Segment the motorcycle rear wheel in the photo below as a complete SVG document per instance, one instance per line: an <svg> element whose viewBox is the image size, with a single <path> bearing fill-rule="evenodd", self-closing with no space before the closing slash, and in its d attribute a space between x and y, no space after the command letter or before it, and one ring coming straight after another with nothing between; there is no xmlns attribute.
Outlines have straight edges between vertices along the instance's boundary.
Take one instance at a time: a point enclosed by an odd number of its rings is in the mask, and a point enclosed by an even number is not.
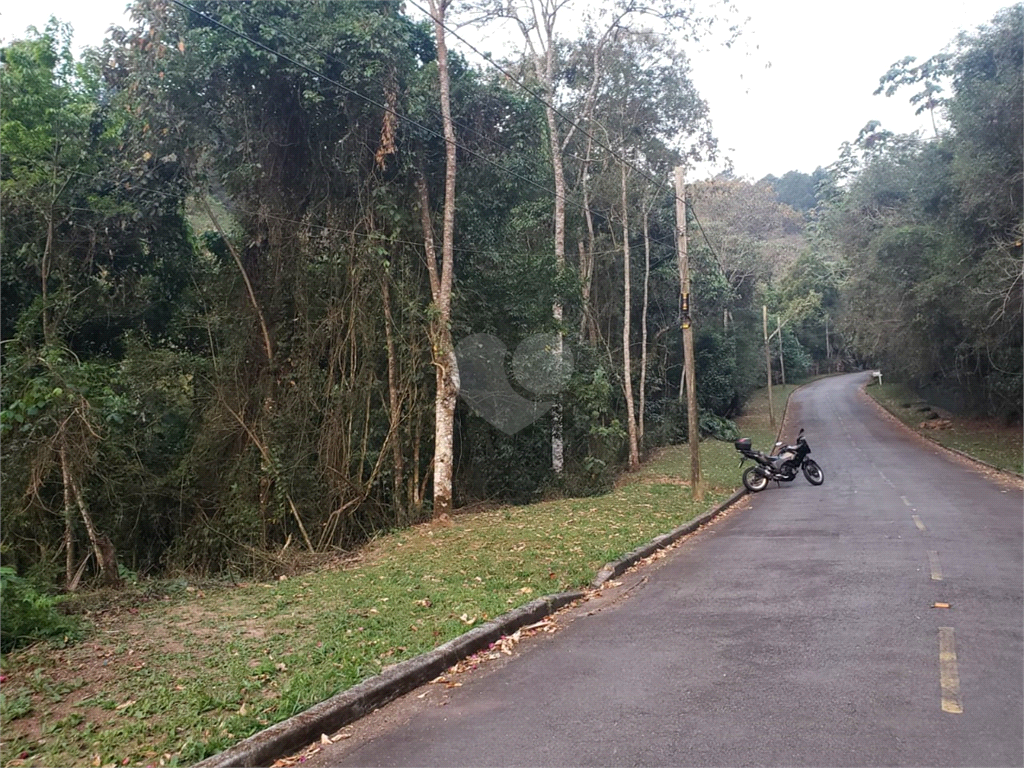
<svg viewBox="0 0 1024 768"><path fill-rule="evenodd" d="M808 482L815 486L820 486L824 481L824 477L823 472L820 467L813 460L807 459L802 466L803 473Z"/></svg>
<svg viewBox="0 0 1024 768"><path fill-rule="evenodd" d="M764 490L767 486L769 482L768 478L762 474L758 467L750 467L743 472L742 480L744 485L750 492L755 493Z"/></svg>

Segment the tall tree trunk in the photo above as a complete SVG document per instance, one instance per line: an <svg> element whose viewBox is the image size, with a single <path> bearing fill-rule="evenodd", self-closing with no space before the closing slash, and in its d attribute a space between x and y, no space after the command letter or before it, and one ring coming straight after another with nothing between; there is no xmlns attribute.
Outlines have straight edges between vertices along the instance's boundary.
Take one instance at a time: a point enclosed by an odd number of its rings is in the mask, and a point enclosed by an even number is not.
<svg viewBox="0 0 1024 768"><path fill-rule="evenodd" d="M648 352L648 319L649 297L650 261L649 212L645 208L643 216L645 254L645 262L641 325L641 366L639 392L638 442L642 443L645 429L645 410L646 400L645 395Z"/></svg>
<svg viewBox="0 0 1024 768"><path fill-rule="evenodd" d="M393 483L393 501L396 511L396 516L400 524L406 522L407 514L404 502L404 466L401 433L401 400L398 390L398 365L394 339L393 320L390 297L389 277L386 273L382 280L382 295L385 318L385 328L388 376L390 434L392 444L392 455L394 468Z"/></svg>
<svg viewBox="0 0 1024 768"><path fill-rule="evenodd" d="M425 181L421 178L419 182L427 260L435 312L431 322L432 357L436 372L433 513L435 518L450 512L452 508L454 417L459 385L458 369L450 330L456 178L456 140L450 102L450 82L445 34L445 13L452 0L430 0L430 11L435 30L442 116L446 149L445 196L443 218L441 267L439 274L429 214L429 203Z"/></svg>
<svg viewBox="0 0 1024 768"><path fill-rule="evenodd" d="M630 341L631 337L631 284L630 255L626 168L623 162L621 171L622 201L624 300L623 333L623 378L627 411L629 454L628 464L631 471L639 466L638 438L632 386Z"/></svg>
<svg viewBox="0 0 1024 768"><path fill-rule="evenodd" d="M784 361L784 353L780 318L777 317L777 332L779 337L780 365L781 383L784 387L786 383Z"/></svg>
<svg viewBox="0 0 1024 768"><path fill-rule="evenodd" d="M553 102L554 40L548 45L545 60L545 70L543 80L547 97L545 110L549 131L555 191L554 212L554 249L557 271L560 276L565 268L565 192L566 188L561 143ZM564 454L562 412L560 396L556 394L552 413L552 468L556 474L561 474L564 466ZM558 333L557 352L560 360L562 353L562 330L563 308L559 297L556 297L552 310Z"/></svg>
<svg viewBox="0 0 1024 768"><path fill-rule="evenodd" d="M557 43L555 34L556 18L559 10L568 3L563 0L525 4L527 17L523 19L514 3L500 4L498 14L514 19L519 26L534 63L537 77L543 88L555 189L554 214L554 250L558 272L565 269L565 197L566 189L563 154L577 126L569 127L564 138L560 136L555 108L555 58ZM605 32L594 54L595 66L592 79L582 112L587 119L592 113L601 73L596 65L604 45L626 13L620 13ZM552 466L556 473L561 473L563 468L562 419L561 405L557 401L552 410ZM560 300L556 299L553 308L553 315L561 334L562 308ZM531 33L536 31L540 51L534 44ZM561 339L557 351L561 352Z"/></svg>
<svg viewBox="0 0 1024 768"><path fill-rule="evenodd" d="M243 278L249 300L257 316L264 342L264 348L269 364L273 364L273 349L269 334L268 327L251 282L240 257L231 240L227 237L205 196L201 199L205 210L221 239L231 254Z"/></svg>
<svg viewBox="0 0 1024 768"><path fill-rule="evenodd" d="M586 156L581 171L581 185L583 197L583 206L587 228L587 240L585 252L582 241L580 245L580 277L582 296L582 309L580 321L580 339L585 337L590 345L596 346L598 342L598 330L592 307L592 296L595 262L595 228L590 204L589 171L593 138L588 135Z"/></svg>
<svg viewBox="0 0 1024 768"><path fill-rule="evenodd" d="M552 148L552 160L555 188L554 221L554 248L557 272L560 276L565 268L565 179L558 131L554 109L550 105L546 109ZM556 474L561 474L564 467L564 448L562 410L560 395L556 394L551 412L552 418L551 432L552 468ZM556 353L561 361L563 349L562 327L563 309L560 299L556 298L552 310L557 329L558 337ZM554 52L549 49L549 56Z"/></svg>
<svg viewBox="0 0 1024 768"><path fill-rule="evenodd" d="M100 533L96 527L68 463L66 447L62 444L59 449L59 456L66 499L68 488L72 498L77 506L83 521L98 564L102 583L106 586L118 586L121 582L116 557L116 553L112 543L106 535Z"/></svg>
<svg viewBox="0 0 1024 768"><path fill-rule="evenodd" d="M66 571L66 577L65 586L68 591L74 591L77 587L75 560L75 551L73 531L74 519L75 514L70 481L70 473L68 469L64 447L60 451L60 455L63 484L64 518L64 536L63 541L65 549Z"/></svg>

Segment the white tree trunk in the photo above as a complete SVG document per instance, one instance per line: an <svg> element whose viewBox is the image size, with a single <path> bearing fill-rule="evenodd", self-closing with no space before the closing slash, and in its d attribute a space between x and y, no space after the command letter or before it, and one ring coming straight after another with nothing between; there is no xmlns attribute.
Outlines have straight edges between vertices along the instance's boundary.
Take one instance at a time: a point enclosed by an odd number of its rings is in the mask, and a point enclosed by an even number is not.
<svg viewBox="0 0 1024 768"><path fill-rule="evenodd" d="M431 323L431 339L432 357L436 372L433 513L435 518L450 512L452 508L453 448L454 415L459 385L458 371L450 329L454 242L456 163L456 141L450 103L450 83L444 23L450 0L430 0L430 12L434 24L437 47L442 117L446 144L446 166L441 267L439 275L431 227L425 181L420 180L428 268L436 314Z"/></svg>
<svg viewBox="0 0 1024 768"><path fill-rule="evenodd" d="M554 248L557 270L560 275L565 270L565 186L564 171L555 113L553 108L549 106L546 110L551 140L555 191L554 220ZM564 449L562 415L560 396L555 394L555 403L551 410L552 418L552 468L556 474L562 474L564 467ZM558 327L557 353L560 361L563 351L562 329L563 309L561 302L556 298L553 308L553 316Z"/></svg>
<svg viewBox="0 0 1024 768"><path fill-rule="evenodd" d="M629 446L629 468L634 471L639 465L639 456L637 427L632 386L630 341L631 337L631 277L626 172L625 164L623 164L621 173L622 193L622 223L623 229L624 289L623 346L623 378L627 411L627 426Z"/></svg>
<svg viewBox="0 0 1024 768"><path fill-rule="evenodd" d="M645 429L645 421L644 417L646 400L645 395L648 352L648 321L650 265L650 244L648 212L645 208L643 221L644 231L645 259L644 282L642 306L641 331L641 366L639 390L638 442L642 443Z"/></svg>

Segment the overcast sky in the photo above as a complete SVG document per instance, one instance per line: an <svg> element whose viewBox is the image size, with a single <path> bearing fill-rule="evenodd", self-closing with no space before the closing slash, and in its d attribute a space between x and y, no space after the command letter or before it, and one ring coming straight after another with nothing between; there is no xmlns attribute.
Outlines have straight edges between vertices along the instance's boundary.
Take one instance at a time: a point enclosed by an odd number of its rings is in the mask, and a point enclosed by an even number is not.
<svg viewBox="0 0 1024 768"><path fill-rule="evenodd" d="M747 19L740 40L729 49L709 40L698 50L690 50L694 80L708 104L722 155L731 158L737 174L756 180L769 173L779 176L792 169L807 173L836 160L841 142L854 139L867 121L878 120L893 131L931 130L926 118L914 116L908 92L889 98L871 95L891 64L909 54L922 61L946 47L960 30L972 31L991 20L999 10L1012 4L1006 0L889 0L883 3L850 2L846 0L734 0L740 19ZM125 0L43 0L34 3L8 0L0 14L0 37L4 42L20 35L28 25L43 27L51 14L73 24L76 45L97 44L111 24L126 24ZM696 169L689 178L698 178L716 168Z"/></svg>

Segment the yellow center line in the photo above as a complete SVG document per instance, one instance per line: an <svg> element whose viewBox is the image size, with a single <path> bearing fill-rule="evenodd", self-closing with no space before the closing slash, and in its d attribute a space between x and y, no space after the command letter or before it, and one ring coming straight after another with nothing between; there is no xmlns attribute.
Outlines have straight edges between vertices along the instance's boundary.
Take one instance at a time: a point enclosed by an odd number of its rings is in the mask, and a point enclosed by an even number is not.
<svg viewBox="0 0 1024 768"><path fill-rule="evenodd" d="M915 524L920 531L924 532L927 529L919 516L915 514L911 516Z"/></svg>
<svg viewBox="0 0 1024 768"><path fill-rule="evenodd" d="M963 712L960 696L959 679L955 646L954 631L952 627L939 627L939 656L941 699L941 709L945 712L959 714Z"/></svg>
<svg viewBox="0 0 1024 768"><path fill-rule="evenodd" d="M933 551L928 551L928 555L931 573L931 579L937 581L941 581L943 580L937 552Z"/></svg>

